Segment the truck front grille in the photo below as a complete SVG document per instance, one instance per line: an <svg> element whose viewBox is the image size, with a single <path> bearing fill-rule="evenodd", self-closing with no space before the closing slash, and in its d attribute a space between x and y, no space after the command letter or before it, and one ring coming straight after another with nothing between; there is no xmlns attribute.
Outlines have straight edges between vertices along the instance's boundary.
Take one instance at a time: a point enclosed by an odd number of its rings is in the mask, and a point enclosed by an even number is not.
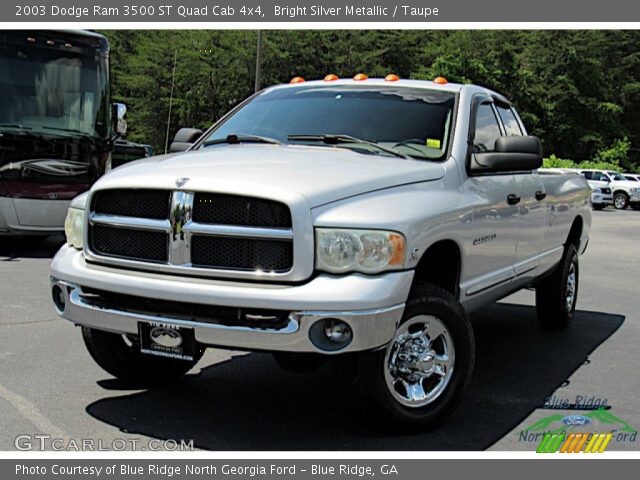
<svg viewBox="0 0 640 480"><path fill-rule="evenodd" d="M289 270L292 264L293 251L292 242L288 241L216 237L200 235L194 235L191 239L191 261L194 266L200 266L225 269L242 269L246 265L253 265L255 270L281 272Z"/></svg>
<svg viewBox="0 0 640 480"><path fill-rule="evenodd" d="M92 250L100 255L155 262L167 262L168 258L168 234L163 232L113 227L107 225L97 224L90 229L90 236L89 240Z"/></svg>
<svg viewBox="0 0 640 480"><path fill-rule="evenodd" d="M282 228L291 228L292 224L289 208L284 204L274 201L242 196L206 193L196 193L194 198L193 221L202 223L228 225L241 225L259 227Z"/></svg>
<svg viewBox="0 0 640 480"><path fill-rule="evenodd" d="M606 187L602 187L604 188L600 188L600 190L602 194L611 194L611 189Z"/></svg>
<svg viewBox="0 0 640 480"><path fill-rule="evenodd" d="M171 192L159 190L146 190L142 189L138 190L130 189L132 190L109 190L99 191L94 194L92 198L92 211L99 214L156 219L168 219L169 213L171 198Z"/></svg>
<svg viewBox="0 0 640 480"><path fill-rule="evenodd" d="M162 264L184 268L215 271L240 271L262 273L285 273L292 270L294 259L292 217L288 206L277 201L225 194L139 189L120 189L96 191L91 198L89 215L88 248L93 256Z"/></svg>

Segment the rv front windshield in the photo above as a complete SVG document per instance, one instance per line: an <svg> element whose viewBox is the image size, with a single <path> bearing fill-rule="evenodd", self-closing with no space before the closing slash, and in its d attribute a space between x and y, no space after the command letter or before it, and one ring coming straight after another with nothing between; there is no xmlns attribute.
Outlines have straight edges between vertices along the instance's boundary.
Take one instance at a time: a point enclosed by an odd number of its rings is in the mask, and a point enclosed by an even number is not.
<svg viewBox="0 0 640 480"><path fill-rule="evenodd" d="M30 36L25 32L0 43L0 130L21 130L34 133L69 136L77 135L103 139L109 136L108 73L107 58L98 46L85 43L75 45L66 40L45 40Z"/></svg>

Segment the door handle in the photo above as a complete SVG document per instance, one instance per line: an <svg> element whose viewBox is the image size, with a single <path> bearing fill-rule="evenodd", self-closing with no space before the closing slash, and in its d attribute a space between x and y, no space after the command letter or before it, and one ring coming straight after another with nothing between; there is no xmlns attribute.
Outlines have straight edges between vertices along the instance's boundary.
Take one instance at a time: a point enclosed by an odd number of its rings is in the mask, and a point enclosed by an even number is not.
<svg viewBox="0 0 640 480"><path fill-rule="evenodd" d="M540 201L546 198L546 193L542 191L537 191L536 190L535 195L536 200Z"/></svg>
<svg viewBox="0 0 640 480"><path fill-rule="evenodd" d="M521 200L521 197L515 194L509 194L507 198L507 201L509 205L514 205L518 204Z"/></svg>

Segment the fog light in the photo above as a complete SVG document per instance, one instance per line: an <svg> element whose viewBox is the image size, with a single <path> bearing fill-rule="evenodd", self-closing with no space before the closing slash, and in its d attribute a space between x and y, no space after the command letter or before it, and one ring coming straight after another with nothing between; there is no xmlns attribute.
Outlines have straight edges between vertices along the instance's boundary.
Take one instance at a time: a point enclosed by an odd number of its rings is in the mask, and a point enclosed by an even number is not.
<svg viewBox="0 0 640 480"><path fill-rule="evenodd" d="M340 320L330 319L325 321L324 330L325 335L327 339L333 342L342 343L349 340L351 336L351 330L347 324Z"/></svg>
<svg viewBox="0 0 640 480"><path fill-rule="evenodd" d="M341 350L348 346L351 342L353 334L350 326L345 322L339 319L331 318L327 318L315 322L311 327L309 331L309 336L312 343L318 348L328 352Z"/></svg>
<svg viewBox="0 0 640 480"><path fill-rule="evenodd" d="M66 307L66 296L63 290L60 285L57 284L52 287L52 299L56 309L58 313L62 314Z"/></svg>

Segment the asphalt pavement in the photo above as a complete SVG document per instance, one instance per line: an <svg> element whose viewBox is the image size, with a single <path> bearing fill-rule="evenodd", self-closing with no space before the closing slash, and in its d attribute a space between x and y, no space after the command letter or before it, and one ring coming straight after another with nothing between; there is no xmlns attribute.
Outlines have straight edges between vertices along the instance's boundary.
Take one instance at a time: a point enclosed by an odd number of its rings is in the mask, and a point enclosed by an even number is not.
<svg viewBox="0 0 640 480"><path fill-rule="evenodd" d="M571 328L561 331L540 330L535 315L533 291L522 291L472 316L478 349L475 376L459 409L444 425L427 432L406 434L381 431L375 417L362 416L348 386L339 386L328 366L304 375L282 371L269 354L208 350L200 364L174 387L141 391L122 384L96 366L86 351L79 330L55 315L50 303L48 266L63 238L34 241L0 238L0 450L58 448L121 449L173 449L193 441L194 448L217 450L535 450L543 432L562 427L567 416L580 414L582 425L573 428L614 431L615 436L608 449L638 450L639 444L632 433L640 424L640 376L637 372L640 337L640 247L640 212L607 210L595 212L590 244L581 261L578 313Z"/></svg>

